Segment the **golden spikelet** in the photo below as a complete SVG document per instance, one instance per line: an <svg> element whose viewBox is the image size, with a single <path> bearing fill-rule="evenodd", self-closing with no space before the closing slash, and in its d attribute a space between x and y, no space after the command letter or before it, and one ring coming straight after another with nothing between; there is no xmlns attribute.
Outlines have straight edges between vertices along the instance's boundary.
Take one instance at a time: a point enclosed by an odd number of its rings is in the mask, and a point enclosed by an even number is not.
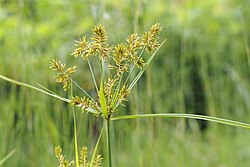
<svg viewBox="0 0 250 167"><path fill-rule="evenodd" d="M54 149L54 152L56 156L57 160L59 164L59 166L57 167L73 167L74 165L74 161L68 161L62 153L62 150L60 146L56 146Z"/></svg>
<svg viewBox="0 0 250 167"><path fill-rule="evenodd" d="M80 167L89 167L88 156L88 151L87 153L88 150L86 146L83 146L80 151L80 162L79 160L80 165L79 163Z"/></svg>
<svg viewBox="0 0 250 167"><path fill-rule="evenodd" d="M108 80L104 85L104 92L105 96L108 106L110 106L112 98L114 95L115 88L117 84L118 78L114 77L116 78L113 78L109 77Z"/></svg>
<svg viewBox="0 0 250 167"><path fill-rule="evenodd" d="M90 163L88 159L88 148L85 146L83 146L80 151L79 166L80 167L101 167L102 156L99 154L95 157L94 158L93 164ZM62 150L60 146L56 146L54 149L54 152L57 159L59 166L57 167L73 167L75 163L74 161L70 161L66 160L64 155L62 154Z"/></svg>
<svg viewBox="0 0 250 167"><path fill-rule="evenodd" d="M90 110L95 111L98 116L100 112L100 109L98 108L100 108L96 102L91 100L91 99L84 97L75 96L73 97L72 98L70 102L73 106L74 105L78 107L83 111L87 111L88 112Z"/></svg>
<svg viewBox="0 0 250 167"><path fill-rule="evenodd" d="M162 28L159 23L157 23L155 24L151 27L149 31L146 31L143 35L142 40L143 44L146 48L146 50L150 53L151 53L156 49L159 47L158 38L157 36L160 32Z"/></svg>
<svg viewBox="0 0 250 167"><path fill-rule="evenodd" d="M76 58L80 56L83 57L85 55L86 49L88 45L88 43L86 39L86 36L83 37L78 40L80 41L74 41L77 43L75 44L77 47L71 55L72 55Z"/></svg>
<svg viewBox="0 0 250 167"><path fill-rule="evenodd" d="M56 79L56 83L57 82L63 83L63 89L66 91L69 87L70 89L71 84L71 80L70 77L76 70L76 66L70 67L65 70L66 64L67 63L62 63L60 60L54 59L50 62L50 67L52 70L57 71Z"/></svg>
<svg viewBox="0 0 250 167"><path fill-rule="evenodd" d="M122 43L115 46L113 54L113 60L115 63L115 65L109 65L110 69L114 69L116 70L116 74L118 77L124 73L124 72L128 71L128 65L129 65L128 63L130 62L129 57L129 53L127 49L127 46L123 43Z"/></svg>
<svg viewBox="0 0 250 167"><path fill-rule="evenodd" d="M53 71L64 72L64 69L66 65L66 63L62 63L60 60L54 59L50 62L50 69L55 70Z"/></svg>
<svg viewBox="0 0 250 167"><path fill-rule="evenodd" d="M92 35L91 39L95 42L99 44L104 43L107 41L107 34L105 29L103 25L101 24L98 25L93 27L95 28L92 29Z"/></svg>
<svg viewBox="0 0 250 167"><path fill-rule="evenodd" d="M102 158L100 154L98 154L94 161L93 166L91 167L101 167L101 162L103 158Z"/></svg>
<svg viewBox="0 0 250 167"><path fill-rule="evenodd" d="M127 37L126 42L127 40L127 47L129 52L131 56L132 57L133 57L137 54L137 50L141 49L143 43L140 41L140 36L139 38L138 34L135 33L131 34L131 35Z"/></svg>
<svg viewBox="0 0 250 167"><path fill-rule="evenodd" d="M119 95L119 101L124 107L124 104L122 104L122 101L126 101L126 98L130 92L129 91L126 87L125 84L121 89Z"/></svg>

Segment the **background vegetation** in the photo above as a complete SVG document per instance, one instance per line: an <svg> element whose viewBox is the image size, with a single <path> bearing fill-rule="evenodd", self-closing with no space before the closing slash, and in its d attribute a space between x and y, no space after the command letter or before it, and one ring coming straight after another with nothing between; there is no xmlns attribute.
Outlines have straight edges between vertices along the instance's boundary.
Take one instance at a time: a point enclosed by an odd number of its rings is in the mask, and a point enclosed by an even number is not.
<svg viewBox="0 0 250 167"><path fill-rule="evenodd" d="M48 67L50 61L54 58L70 62L76 61L69 55L73 50L75 39L84 34L90 33L92 26L98 23L104 24L108 33L110 43L118 42L132 32L142 32L147 29L155 22L160 22L163 27L161 34L162 39L168 39L133 92L127 108L121 108L123 113L161 113L166 112L202 114L221 117L245 122L249 122L250 100L250 2L246 0L212 0L208 1L190 0L162 0L148 1L142 0L102 1L78 0L74 1L62 0L51 1L47 0L0 0L0 74L35 85L40 84L54 91L63 96L67 96L59 84L55 84L53 74ZM210 166L226 167L237 166L247 166L250 162L250 134L247 130L193 120L175 119L146 119L114 122L112 137L113 144L114 166L185 166L189 167ZM53 152L54 145L61 145L70 160L74 158L73 132L73 118L68 106L64 103L37 92L5 82L0 80L0 159L16 148L15 154L1 166L56 166L56 159ZM77 111L79 145L88 145L91 152L97 139L100 128L101 120L97 120ZM79 83L89 92L94 90L90 75L85 66L79 63L83 71L78 70L76 77ZM101 152L105 153L105 148L100 148Z"/></svg>

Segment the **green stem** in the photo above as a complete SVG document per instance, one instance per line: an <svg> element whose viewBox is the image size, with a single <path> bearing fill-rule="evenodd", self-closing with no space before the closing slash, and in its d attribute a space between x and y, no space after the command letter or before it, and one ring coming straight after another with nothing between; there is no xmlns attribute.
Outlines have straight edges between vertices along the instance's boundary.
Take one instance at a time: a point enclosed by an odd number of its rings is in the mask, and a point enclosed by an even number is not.
<svg viewBox="0 0 250 167"><path fill-rule="evenodd" d="M112 167L112 163L111 150L111 144L110 139L111 141L110 136L110 119L108 119L110 118L106 119L106 130L107 140L107 144L108 158L108 167Z"/></svg>
<svg viewBox="0 0 250 167"><path fill-rule="evenodd" d="M72 109L73 107L73 112L74 126L74 136L75 150L75 155L76 163L76 167L79 167L79 163L78 150L77 135L77 131L76 130L77 128L76 123L76 119L74 107L73 105Z"/></svg>
<svg viewBox="0 0 250 167"><path fill-rule="evenodd" d="M93 80L97 93L99 92L97 84L95 78L93 70L89 60L88 58L87 60L91 74Z"/></svg>
<svg viewBox="0 0 250 167"><path fill-rule="evenodd" d="M76 121L75 108L76 107L72 106L73 116L74 131L74 141L75 149L75 153L76 167L79 167L79 161L78 150L77 135L77 128ZM73 98L73 86L71 83L71 95Z"/></svg>

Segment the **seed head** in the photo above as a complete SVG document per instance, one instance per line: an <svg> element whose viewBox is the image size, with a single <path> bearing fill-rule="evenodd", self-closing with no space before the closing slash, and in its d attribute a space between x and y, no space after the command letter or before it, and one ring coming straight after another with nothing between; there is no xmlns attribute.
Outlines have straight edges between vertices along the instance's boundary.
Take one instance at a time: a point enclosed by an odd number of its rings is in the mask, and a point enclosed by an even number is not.
<svg viewBox="0 0 250 167"><path fill-rule="evenodd" d="M105 29L103 25L101 24L98 25L93 27L95 28L92 29L92 35L91 39L95 42L101 44L101 43L105 43L107 40L107 34Z"/></svg>
<svg viewBox="0 0 250 167"><path fill-rule="evenodd" d="M77 48L75 49L73 53L70 54L72 55L76 58L80 56L81 56L83 57L86 51L86 49L88 45L88 43L86 39L86 36L83 37L78 40L80 41L76 41L76 44L75 44Z"/></svg>
<svg viewBox="0 0 250 167"><path fill-rule="evenodd" d="M145 46L147 51L150 53L154 52L153 51L159 47L158 38L157 36L160 32L162 28L159 23L157 23L151 27L150 30L145 32L142 38L143 45Z"/></svg>
<svg viewBox="0 0 250 167"><path fill-rule="evenodd" d="M98 154L94 161L93 166L94 167L101 167L101 162L103 158L102 157L100 154Z"/></svg>
<svg viewBox="0 0 250 167"><path fill-rule="evenodd" d="M50 68L55 71L57 71L56 79L56 83L57 82L63 83L63 87L65 91L66 90L71 87L71 81L70 77L76 70L76 66L70 67L69 68L65 70L66 64L67 63L62 63L60 60L54 59L50 62Z"/></svg>
<svg viewBox="0 0 250 167"><path fill-rule="evenodd" d="M83 146L80 151L80 162L79 162L81 167L89 167L88 158L88 148L85 146Z"/></svg>
<svg viewBox="0 0 250 167"><path fill-rule="evenodd" d="M74 163L74 161L70 161L70 162L67 160L66 160L64 155L62 154L62 150L60 146L56 146L54 149L55 154L58 161L59 165L58 167L73 167Z"/></svg>
<svg viewBox="0 0 250 167"><path fill-rule="evenodd" d="M96 111L96 114L100 114L99 108L100 108L96 102L88 98L84 97L75 96L73 97L72 98L70 102L71 104L76 106L80 108L83 111L87 111L88 113L88 109L92 109L92 110Z"/></svg>

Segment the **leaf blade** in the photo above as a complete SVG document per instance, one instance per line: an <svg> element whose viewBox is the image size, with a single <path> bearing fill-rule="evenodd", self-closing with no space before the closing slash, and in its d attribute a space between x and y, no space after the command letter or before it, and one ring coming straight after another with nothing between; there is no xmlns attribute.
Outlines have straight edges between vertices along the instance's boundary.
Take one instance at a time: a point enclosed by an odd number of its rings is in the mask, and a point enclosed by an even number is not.
<svg viewBox="0 0 250 167"><path fill-rule="evenodd" d="M149 65L155 56L158 51L161 47L166 41L166 38L155 51L152 55L147 61L143 68L142 69L137 75L131 83L128 88L129 92L131 90L138 81Z"/></svg>
<svg viewBox="0 0 250 167"><path fill-rule="evenodd" d="M131 115L119 116L111 118L110 120L114 121L119 120L131 119L148 118L183 118L192 119L203 120L218 123L222 124L227 125L244 128L249 129L250 129L250 124L242 122L236 121L233 120L216 117L204 115L190 114L171 113L162 113L160 114L145 114Z"/></svg>
<svg viewBox="0 0 250 167"><path fill-rule="evenodd" d="M29 88L35 90L36 90L52 97L56 98L65 102L70 103L70 100L66 98L59 96L55 94L50 93L41 89L26 83L12 79L2 75L0 75L0 78L4 80L15 84L18 85Z"/></svg>

